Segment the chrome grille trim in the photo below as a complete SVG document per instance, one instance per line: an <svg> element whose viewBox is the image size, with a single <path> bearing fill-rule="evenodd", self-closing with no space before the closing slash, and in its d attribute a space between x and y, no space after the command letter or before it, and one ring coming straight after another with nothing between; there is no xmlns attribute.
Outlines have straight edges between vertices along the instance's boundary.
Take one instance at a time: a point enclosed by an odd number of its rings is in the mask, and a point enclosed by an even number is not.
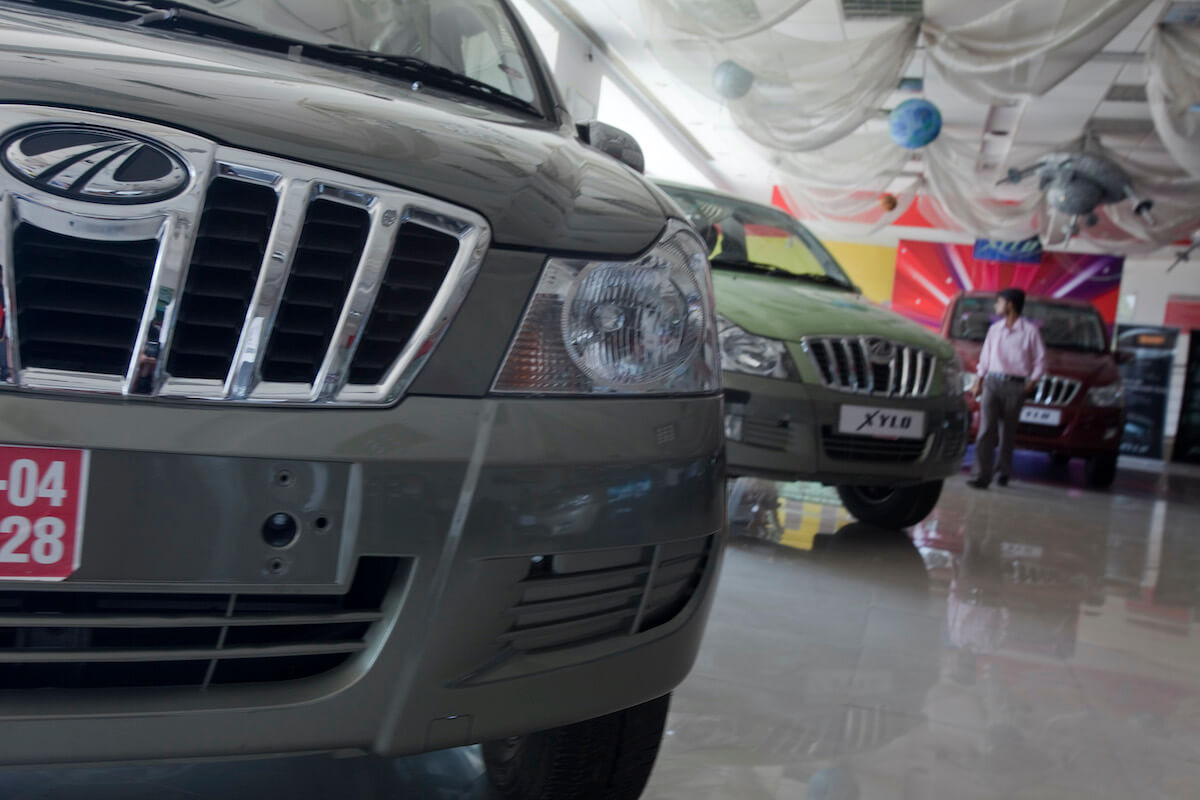
<svg viewBox="0 0 1200 800"><path fill-rule="evenodd" d="M1080 392L1083 384L1079 381L1068 377L1053 375L1044 375L1038 382L1033 396L1030 402L1035 405L1059 407L1070 405Z"/></svg>
<svg viewBox="0 0 1200 800"><path fill-rule="evenodd" d="M462 305L490 243L490 227L480 215L447 203L368 180L275 157L223 147L200 136L151 123L86 112L29 106L0 107L0 134L43 122L96 125L149 137L176 151L189 166L189 188L168 200L136 205L105 205L49 194L19 181L0 169L0 286L9 369L0 377L0 389L94 393L147 399L157 397L186 401L343 405L384 405L400 399ZM140 237L158 241L157 255L128 365L120 375L25 367L21 363L19 318L21 299L15 285L13 231L22 223L80 240L131 241ZM216 177L270 187L278 198L267 247L234 355L224 379L175 377L166 369L208 188ZM370 218L366 244L357 254L357 265L315 380L311 383L265 383L260 374L308 211L316 198L362 208ZM457 253L445 267L445 275L412 335L377 385L349 384L350 369L405 224L420 226L457 240Z"/></svg>
<svg viewBox="0 0 1200 800"><path fill-rule="evenodd" d="M802 349L808 354L825 387L842 392L888 397L923 397L928 395L932 388L938 362L937 357L925 349L875 336L812 336L801 339ZM885 347L891 355L885 360L872 360L872 349ZM839 353L845 360L845 370L839 362ZM860 364L865 366L865 374L860 374Z"/></svg>

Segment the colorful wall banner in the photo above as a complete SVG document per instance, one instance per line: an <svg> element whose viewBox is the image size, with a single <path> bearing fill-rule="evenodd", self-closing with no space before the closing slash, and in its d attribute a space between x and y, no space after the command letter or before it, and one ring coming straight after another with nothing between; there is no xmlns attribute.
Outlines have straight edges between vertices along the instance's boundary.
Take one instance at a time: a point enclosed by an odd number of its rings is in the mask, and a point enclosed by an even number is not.
<svg viewBox="0 0 1200 800"><path fill-rule="evenodd" d="M1019 264L994 260L975 259L973 246L908 240L901 240L897 251L896 270L892 309L934 329L939 329L944 312L952 299L963 291L993 291L1012 286L1021 288L1031 295L1084 300L1093 304L1110 327L1115 323L1124 259L1119 256L1053 252L1043 252L1039 264Z"/></svg>
<svg viewBox="0 0 1200 800"><path fill-rule="evenodd" d="M1040 239L1036 236L1022 241L1010 241L983 239L977 239L974 246L973 256L976 261L996 261L1009 263L1040 264L1042 260L1043 250Z"/></svg>

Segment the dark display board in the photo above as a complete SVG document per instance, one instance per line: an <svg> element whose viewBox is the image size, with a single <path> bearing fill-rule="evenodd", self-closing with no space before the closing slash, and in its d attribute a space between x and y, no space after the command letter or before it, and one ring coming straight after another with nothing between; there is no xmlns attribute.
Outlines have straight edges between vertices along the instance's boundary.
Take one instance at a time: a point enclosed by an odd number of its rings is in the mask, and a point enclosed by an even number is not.
<svg viewBox="0 0 1200 800"><path fill-rule="evenodd" d="M1117 348L1133 352L1134 358L1120 368L1126 392L1127 419L1120 450L1123 454L1158 459L1162 459L1168 394L1178 333L1175 328L1120 324L1117 330Z"/></svg>
<svg viewBox="0 0 1200 800"><path fill-rule="evenodd" d="M1189 353L1185 378L1183 400L1173 454L1173 461L1200 464L1200 330L1191 330L1190 335Z"/></svg>

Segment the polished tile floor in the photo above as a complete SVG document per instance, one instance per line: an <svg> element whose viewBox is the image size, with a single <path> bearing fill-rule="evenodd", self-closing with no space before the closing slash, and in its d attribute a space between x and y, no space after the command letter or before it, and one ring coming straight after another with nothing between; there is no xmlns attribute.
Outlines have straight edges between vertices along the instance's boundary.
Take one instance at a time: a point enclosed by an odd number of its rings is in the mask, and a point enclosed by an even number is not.
<svg viewBox="0 0 1200 800"><path fill-rule="evenodd" d="M1149 464L1126 466L1109 494L1083 490L1080 465L1059 469L1037 455L1023 456L1013 486L979 493L953 481L934 516L911 532L889 532L852 523L820 487L789 486L770 532L735 538L727 555L711 625L696 669L676 695L663 751L646 797L652 800L937 800L1200 799L1200 471ZM0 797L10 800L53 798L124 800L191 798L389 798L489 798L474 748L400 760L307 758L151 768L23 770L0 773Z"/></svg>

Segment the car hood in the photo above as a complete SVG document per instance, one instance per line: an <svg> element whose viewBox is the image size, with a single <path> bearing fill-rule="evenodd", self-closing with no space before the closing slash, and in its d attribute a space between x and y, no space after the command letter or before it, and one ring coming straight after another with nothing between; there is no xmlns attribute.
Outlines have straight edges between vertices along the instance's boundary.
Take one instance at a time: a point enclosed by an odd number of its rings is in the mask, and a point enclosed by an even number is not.
<svg viewBox="0 0 1200 800"><path fill-rule="evenodd" d="M649 247L665 225L665 208L641 177L615 160L589 148L555 124L479 104L350 70L294 61L281 56L159 32L8 7L0 7L0 102L71 107L144 119L193 131L228 145L306 162L385 182L472 209L489 220L496 244L553 251L630 256Z"/></svg>
<svg viewBox="0 0 1200 800"><path fill-rule="evenodd" d="M784 341L797 342L808 336L831 335L874 335L925 348L945 358L953 351L944 338L896 313L849 292L806 285L787 278L741 273L718 269L713 272L717 312L751 333Z"/></svg>
<svg viewBox="0 0 1200 800"><path fill-rule="evenodd" d="M1047 373L1079 380L1089 386L1101 386L1120 380L1120 372L1111 354L1078 351L1055 348L1046 348L1045 368ZM983 344L966 340L953 340L954 347L962 359L966 371L975 371Z"/></svg>

